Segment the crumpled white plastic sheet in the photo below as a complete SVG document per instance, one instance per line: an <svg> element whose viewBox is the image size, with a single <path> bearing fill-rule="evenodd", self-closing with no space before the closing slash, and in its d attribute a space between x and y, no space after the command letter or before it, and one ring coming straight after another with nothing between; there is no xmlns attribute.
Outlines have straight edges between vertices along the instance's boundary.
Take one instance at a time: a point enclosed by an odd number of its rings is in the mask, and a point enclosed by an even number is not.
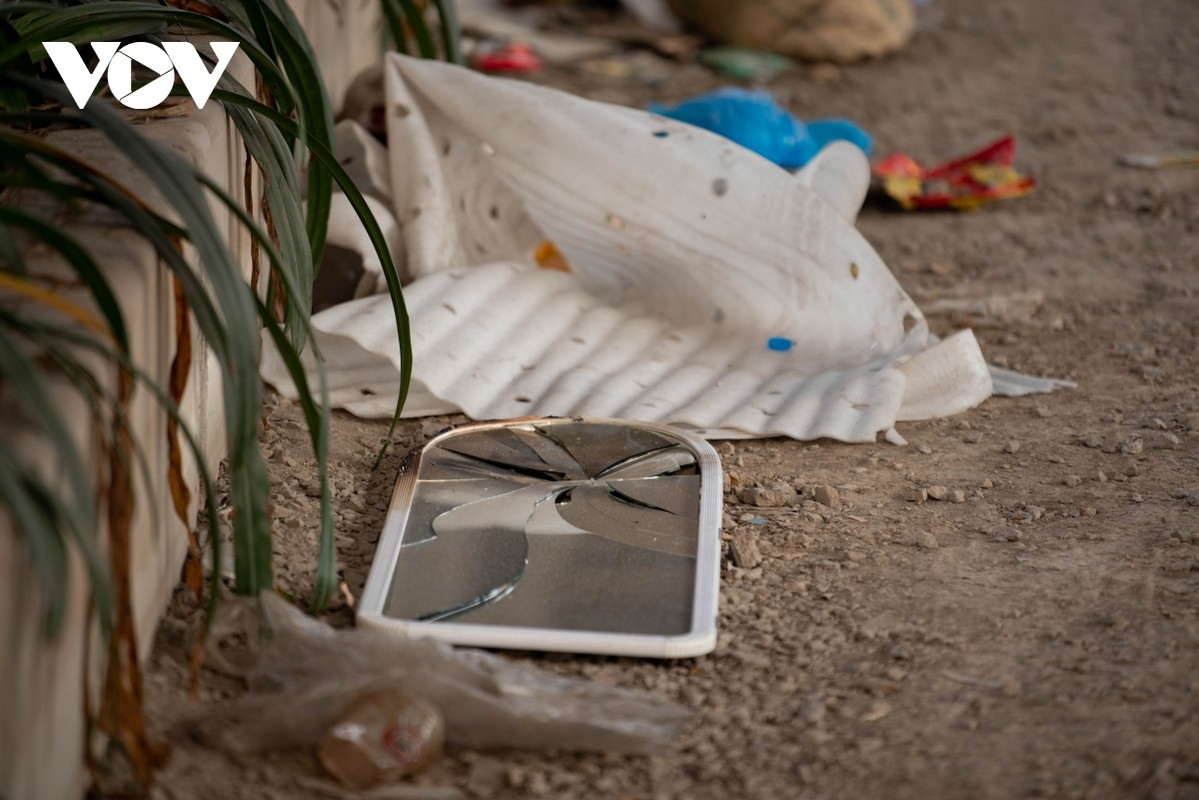
<svg viewBox="0 0 1199 800"><path fill-rule="evenodd" d="M972 333L966 330L940 342L929 333L924 317L853 224L870 180L866 158L853 146L828 148L797 176L714 134L639 110L598 103L535 85L486 77L455 66L392 55L385 64L392 209L402 230L414 351L412 389L405 416L462 411L477 420L534 415L626 418L682 425L714 438L780 436L872 442L880 432L899 442L894 422L945 416L968 409L993 394L993 380ZM389 299L378 293L330 308L313 317L334 405L369 418L391 416L398 386L399 355ZM550 240L569 262L570 272L539 268L533 251ZM282 363L267 347L263 375L286 395L294 392ZM1061 383L1017 376L1019 392L1052 390ZM785 352L767 347L775 337L795 343Z"/></svg>

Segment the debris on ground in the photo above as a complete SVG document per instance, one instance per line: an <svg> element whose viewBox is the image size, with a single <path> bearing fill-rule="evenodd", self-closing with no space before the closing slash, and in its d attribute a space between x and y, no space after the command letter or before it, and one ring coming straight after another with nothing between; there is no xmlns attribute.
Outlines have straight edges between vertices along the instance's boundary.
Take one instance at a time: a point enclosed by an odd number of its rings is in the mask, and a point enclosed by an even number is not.
<svg viewBox="0 0 1199 800"><path fill-rule="evenodd" d="M476 46L470 60L473 67L482 72L504 74L524 74L540 71L544 62L529 44L517 42L483 42Z"/></svg>
<svg viewBox="0 0 1199 800"><path fill-rule="evenodd" d="M747 81L764 82L794 67L790 59L771 53L730 46L721 46L702 50L698 56L698 61L724 77Z"/></svg>
<svg viewBox="0 0 1199 800"><path fill-rule="evenodd" d="M356 791L396 782L427 767L440 757L445 739L444 721L436 708L424 700L397 690L384 690L364 693L325 733L318 748L318 757L324 769L342 785Z"/></svg>
<svg viewBox="0 0 1199 800"><path fill-rule="evenodd" d="M694 26L715 40L746 48L774 53L796 59L821 62L847 63L890 54L906 45L915 29L915 11L911 0L762 0L752 3L723 0L671 0L671 7L682 20Z"/></svg>
<svg viewBox="0 0 1199 800"><path fill-rule="evenodd" d="M234 755L302 748L334 760L333 773L349 783L398 775L404 769L346 764L346 745L321 740L341 724L362 725L364 712L376 728L381 713L418 729L422 752L414 752L406 763L415 770L434 757L437 727L427 709L390 694L386 705L378 705L379 692L398 693L434 707L444 721L445 742L467 748L547 749L620 753L650 753L668 746L692 712L636 692L582 680L554 676L532 666L509 661L482 651L455 649L440 641L358 629L338 630L307 615L271 592L257 599L229 598L222 603L209 640L208 666L249 681L250 693L189 723L188 728L209 743ZM245 645L234 660L228 648L236 641ZM384 735L400 735L394 725L383 729Z"/></svg>
<svg viewBox="0 0 1199 800"><path fill-rule="evenodd" d="M661 658L695 657L710 652L716 643L719 534L722 500L719 459L710 443L667 426L607 420L527 419L461 425L425 444L401 474L357 614L359 627L468 645Z"/></svg>
<svg viewBox="0 0 1199 800"><path fill-rule="evenodd" d="M869 158L872 148L872 138L852 121L844 119L822 119L803 122L785 110L766 92L727 87L670 105L652 103L650 110L665 117L697 126L721 135L787 169L797 169L806 165L826 146L834 141L844 140L856 145Z"/></svg>
<svg viewBox="0 0 1199 800"><path fill-rule="evenodd" d="M1199 167L1199 151L1183 152L1157 155L1147 154L1127 154L1120 157L1120 163L1126 166L1152 170Z"/></svg>
<svg viewBox="0 0 1199 800"><path fill-rule="evenodd" d="M973 153L931 168L925 168L905 153L896 153L876 165L874 170L883 180L884 191L905 209L947 209L971 210L993 201L1023 196L1035 189L1036 179L1020 174L1012 166L1015 153L1015 138L1008 135Z"/></svg>
<svg viewBox="0 0 1199 800"><path fill-rule="evenodd" d="M573 64L591 58L598 58L618 51L623 47L620 42L592 35L579 35L545 28L549 21L549 9L531 7L518 9L502 7L494 0L460 0L458 10L465 44L475 40L475 47L488 41L522 43L532 49L540 58L549 63L563 65Z"/></svg>
<svg viewBox="0 0 1199 800"><path fill-rule="evenodd" d="M709 438L778 436L872 442L880 432L898 444L893 423L956 414L991 396L997 383L969 329L939 341L882 260L852 224L870 181L869 162L858 147L835 140L794 176L718 135L644 111L596 102L530 83L496 80L456 66L391 55L387 66L388 103L407 112L387 115L394 191L404 190L393 201L413 282L404 289L413 331L413 381L404 414L414 416L460 411L475 419L556 416L616 417L681 425ZM389 296L381 294L332 307L312 318L326 360L333 404L366 416L392 415L400 360ZM291 380L268 347L263 374L286 394ZM544 269L534 254L551 240L571 271ZM1059 384L1037 380L1018 384L1015 393L1054 390Z"/></svg>

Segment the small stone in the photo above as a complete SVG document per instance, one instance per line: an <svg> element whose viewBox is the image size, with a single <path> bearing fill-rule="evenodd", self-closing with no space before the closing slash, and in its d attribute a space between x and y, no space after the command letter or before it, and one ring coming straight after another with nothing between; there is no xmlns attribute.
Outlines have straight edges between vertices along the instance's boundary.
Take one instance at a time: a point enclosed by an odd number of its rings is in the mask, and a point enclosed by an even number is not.
<svg viewBox="0 0 1199 800"><path fill-rule="evenodd" d="M1096 474L1096 480L1101 483L1107 482L1108 478L1105 472L1099 469Z"/></svg>
<svg viewBox="0 0 1199 800"><path fill-rule="evenodd" d="M538 797L547 795L551 790L550 782L546 774L542 772L533 772L530 777L527 784L527 791L529 795Z"/></svg>
<svg viewBox="0 0 1199 800"><path fill-rule="evenodd" d="M1182 444L1181 438L1171 432L1165 432L1160 435L1161 445L1162 449L1169 449L1176 450L1180 448Z"/></svg>
<svg viewBox="0 0 1199 800"><path fill-rule="evenodd" d="M964 503L966 499L966 494L964 490L954 490L951 494L950 498L953 503Z"/></svg>
<svg viewBox="0 0 1199 800"><path fill-rule="evenodd" d="M827 485L823 485L815 488L813 498L817 502L830 507L839 507L840 504L838 492L834 487Z"/></svg>
<svg viewBox="0 0 1199 800"><path fill-rule="evenodd" d="M1121 443L1118 450L1123 454L1131 455L1135 455L1139 454L1143 451L1144 443L1143 439L1139 437L1133 437Z"/></svg>
<svg viewBox="0 0 1199 800"><path fill-rule="evenodd" d="M719 454L723 457L729 457L736 454L736 449L734 444L729 441L724 441L719 444L718 449Z"/></svg>
<svg viewBox="0 0 1199 800"><path fill-rule="evenodd" d="M892 658L898 660L910 660L912 656L911 648L907 645L903 643L898 643L889 648L889 653Z"/></svg>
<svg viewBox="0 0 1199 800"><path fill-rule="evenodd" d="M932 453L932 448L927 445L922 444L917 448L919 452L923 454L928 455Z"/></svg>
<svg viewBox="0 0 1199 800"><path fill-rule="evenodd" d="M990 479L984 479L981 485L982 489L990 489L994 488L994 482Z"/></svg>
<svg viewBox="0 0 1199 800"><path fill-rule="evenodd" d="M917 546L923 549L938 549L940 545L939 541L933 533L929 532L920 532L915 535L915 542Z"/></svg>
<svg viewBox="0 0 1199 800"><path fill-rule="evenodd" d="M903 498L909 502L922 503L928 499L928 491L923 488L911 488L905 494Z"/></svg>
<svg viewBox="0 0 1199 800"><path fill-rule="evenodd" d="M1079 439L1080 443L1086 447L1094 449L1102 448L1103 444L1102 436L1095 434L1091 434Z"/></svg>
<svg viewBox="0 0 1199 800"><path fill-rule="evenodd" d="M966 432L963 436L962 442L969 444L976 444L982 441L983 436L981 431L975 431L971 430Z"/></svg>
<svg viewBox="0 0 1199 800"><path fill-rule="evenodd" d="M1074 488L1080 486L1082 482L1081 476L1072 474L1066 476L1063 480L1063 484L1069 487Z"/></svg>
<svg viewBox="0 0 1199 800"><path fill-rule="evenodd" d="M1009 454L1014 454L1018 453L1021 447L1020 441L1010 440L1003 446L1003 452Z"/></svg>
<svg viewBox="0 0 1199 800"><path fill-rule="evenodd" d="M1189 492L1185 499L1188 506L1195 507L1199 507L1199 490Z"/></svg>
<svg viewBox="0 0 1199 800"><path fill-rule="evenodd" d="M813 725L818 725L825 719L827 712L826 704L822 701L818 700L813 700L804 704L801 708L799 713L802 719Z"/></svg>
<svg viewBox="0 0 1199 800"><path fill-rule="evenodd" d="M743 530L734 533L730 545L730 554L735 565L744 569L751 569L758 566L762 560L762 556L756 541L757 537L755 532L751 530Z"/></svg>
<svg viewBox="0 0 1199 800"><path fill-rule="evenodd" d="M1168 426L1162 419L1158 418L1154 418L1151 422L1152 427L1158 430L1163 431L1168 430Z"/></svg>
<svg viewBox="0 0 1199 800"><path fill-rule="evenodd" d="M1130 498L1133 503L1140 503L1144 502L1143 496L1139 493L1132 493Z"/></svg>
<svg viewBox="0 0 1199 800"><path fill-rule="evenodd" d="M752 487L738 491L738 498L743 503L758 507L777 507L798 505L800 497L792 490L790 491L774 488Z"/></svg>
<svg viewBox="0 0 1199 800"><path fill-rule="evenodd" d="M945 486L939 485L934 485L927 488L927 495L930 499L938 501L943 501L947 499L949 492Z"/></svg>
<svg viewBox="0 0 1199 800"><path fill-rule="evenodd" d="M825 84L838 81L841 77L841 70L836 64L824 62L816 64L812 66L809 73L812 80L817 83Z"/></svg>
<svg viewBox="0 0 1199 800"><path fill-rule="evenodd" d="M1048 407L1041 405L1043 406L1037 406L1033 409L1033 413L1038 417L1043 418L1047 418L1051 415Z"/></svg>
<svg viewBox="0 0 1199 800"><path fill-rule="evenodd" d="M1083 515L1090 517L1096 516L1097 512L1096 508L1092 506L1084 507Z"/></svg>
<svg viewBox="0 0 1199 800"><path fill-rule="evenodd" d="M505 763L495 758L480 756L471 765L467 785L468 792L479 797L492 797L505 785L507 774L507 769Z"/></svg>
<svg viewBox="0 0 1199 800"><path fill-rule="evenodd" d="M1140 470L1137 464L1131 462L1122 472L1123 475L1127 477L1135 477L1140 474Z"/></svg>

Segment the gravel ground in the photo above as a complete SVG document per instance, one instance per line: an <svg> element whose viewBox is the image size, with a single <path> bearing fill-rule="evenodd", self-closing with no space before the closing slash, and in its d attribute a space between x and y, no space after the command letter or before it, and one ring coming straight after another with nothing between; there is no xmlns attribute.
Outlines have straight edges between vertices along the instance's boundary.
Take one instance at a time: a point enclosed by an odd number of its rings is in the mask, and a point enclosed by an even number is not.
<svg viewBox="0 0 1199 800"><path fill-rule="evenodd" d="M1134 3L1111 0L934 0L911 47L893 59L851 68L802 68L769 86L802 117L848 115L876 134L880 155L898 149L931 163L973 148L1008 130L1019 138L1018 165L1041 181L1036 194L971 213L910 215L873 204L862 213L860 227L923 309L944 301L986 301L986 307L929 314L936 332L971 324L995 364L1078 381L1078 390L1022 399L994 399L956 418L900 426L909 447L772 440L721 444L726 493L719 645L709 657L674 662L514 653L549 670L648 691L694 709L698 716L671 751L656 757L452 751L417 784L459 788L467 797L626 798L1199 798L1199 257L1199 170L1143 171L1116 166L1118 154L1199 148L1199 15L1192 0ZM151 794L160 798L309 798L317 767L306 752L235 761L181 736L176 723L196 708L185 696L187 652L195 626L182 597L162 624L146 680L151 724L174 747L174 757ZM359 595L401 456L447 420L406 423L381 469L369 469L387 425L336 416L331 457L345 583ZM265 436L276 482L280 583L301 596L310 591L314 546L314 477L298 410L276 399ZM639 104L652 97L670 100L715 84L706 72L667 69L657 85L555 72L542 79L595 97ZM243 690L234 682L206 672L200 703L218 706ZM329 617L345 625L351 616L343 603Z"/></svg>

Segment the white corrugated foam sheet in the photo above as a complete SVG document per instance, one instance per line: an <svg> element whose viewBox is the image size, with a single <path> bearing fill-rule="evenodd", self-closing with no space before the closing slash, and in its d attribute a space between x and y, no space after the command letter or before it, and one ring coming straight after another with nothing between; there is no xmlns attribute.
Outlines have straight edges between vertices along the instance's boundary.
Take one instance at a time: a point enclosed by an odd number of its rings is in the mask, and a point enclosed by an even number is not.
<svg viewBox="0 0 1199 800"><path fill-rule="evenodd" d="M642 111L591 101L548 88L480 75L455 66L391 55L386 64L388 155L392 223L399 226L413 341L413 383L405 417L460 411L477 420L527 416L581 416L631 419L677 424L712 438L785 437L867 442L881 435L901 443L895 422L956 414L986 400L997 388L972 333L964 330L942 341L930 334L924 317L853 223L870 181L865 155L847 143L830 147L796 176L716 135ZM390 301L380 279L375 293L329 308L313 318L334 405L365 417L391 417L399 385L399 350ZM1001 373L998 388L1014 394L1052 390L1066 383ZM263 376L287 396L295 392L279 358L267 347ZM533 253L550 241L570 265L568 271L541 268ZM772 338L794 343L786 351L769 348Z"/></svg>

